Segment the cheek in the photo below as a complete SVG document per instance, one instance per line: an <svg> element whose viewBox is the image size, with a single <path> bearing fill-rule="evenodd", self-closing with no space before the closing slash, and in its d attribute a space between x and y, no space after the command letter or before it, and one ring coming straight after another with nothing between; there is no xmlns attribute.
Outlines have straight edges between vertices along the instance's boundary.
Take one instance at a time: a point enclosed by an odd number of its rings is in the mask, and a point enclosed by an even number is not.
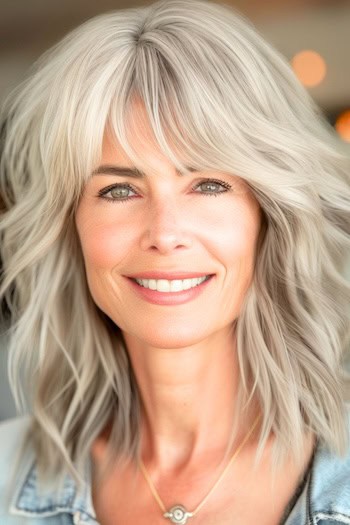
<svg viewBox="0 0 350 525"><path fill-rule="evenodd" d="M214 247L218 256L227 268L234 267L238 265L243 264L246 269L251 269L251 263L254 263L255 252L260 225L260 221L258 209L249 205L245 202L243 202L234 207L230 206L225 207L212 219L209 231L212 246Z"/></svg>
<svg viewBox="0 0 350 525"><path fill-rule="evenodd" d="M225 320L231 322L239 316L242 306L248 290L251 285L254 272L257 242L260 229L260 216L258 211L243 205L226 214L228 221L218 231L216 246L217 250L216 254L224 268L224 274L222 284L222 295L221 293L222 306L221 311L225 313Z"/></svg>
<svg viewBox="0 0 350 525"><path fill-rule="evenodd" d="M91 217L87 220L83 222L83 215L77 215L77 227L84 258L87 269L92 267L101 268L110 268L118 264L126 255L130 249L132 241L132 236L130 230L115 222L107 221L100 217Z"/></svg>

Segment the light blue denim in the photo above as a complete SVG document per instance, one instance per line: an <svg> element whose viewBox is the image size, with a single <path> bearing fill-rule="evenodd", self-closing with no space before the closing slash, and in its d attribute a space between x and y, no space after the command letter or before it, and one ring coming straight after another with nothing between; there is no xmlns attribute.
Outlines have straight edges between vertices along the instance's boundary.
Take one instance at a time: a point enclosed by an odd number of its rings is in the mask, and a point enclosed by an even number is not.
<svg viewBox="0 0 350 525"><path fill-rule="evenodd" d="M63 488L59 492L45 491L45 494L38 492L35 461L33 451L29 450L19 463L20 467L13 486L9 482L23 437L29 421L29 415L0 423L0 525L98 525L92 502L90 481L91 465L89 460L86 465L84 489L78 493L73 479L67 475ZM318 443L312 465L303 490L286 520L284 525L331 525L350 524L350 447L346 457L341 458L331 453L325 447ZM232 524L236 523L233 515ZM149 525L145 520L145 525Z"/></svg>

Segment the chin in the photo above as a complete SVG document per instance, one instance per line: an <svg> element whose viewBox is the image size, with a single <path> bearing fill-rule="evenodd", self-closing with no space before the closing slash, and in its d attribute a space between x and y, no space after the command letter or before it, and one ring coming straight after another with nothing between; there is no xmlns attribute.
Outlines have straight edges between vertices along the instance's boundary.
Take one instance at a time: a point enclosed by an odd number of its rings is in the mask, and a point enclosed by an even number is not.
<svg viewBox="0 0 350 525"><path fill-rule="evenodd" d="M178 349L190 347L199 343L210 337L210 333L205 333L198 330L194 330L190 325L187 329L182 328L182 330L174 326L165 330L163 329L158 331L153 329L151 334L149 329L143 333L139 331L137 333L133 332L129 332L127 337L131 339L135 337L144 345L150 347L162 349Z"/></svg>

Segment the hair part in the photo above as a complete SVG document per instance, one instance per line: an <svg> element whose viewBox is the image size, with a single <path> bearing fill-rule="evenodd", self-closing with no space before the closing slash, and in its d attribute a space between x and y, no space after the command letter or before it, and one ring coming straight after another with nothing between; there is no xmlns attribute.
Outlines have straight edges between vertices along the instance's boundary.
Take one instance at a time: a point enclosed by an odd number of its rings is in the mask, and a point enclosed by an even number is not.
<svg viewBox="0 0 350 525"><path fill-rule="evenodd" d="M128 127L135 105L141 100L161 151L184 173L188 163L199 170L214 169L236 174L246 181L260 205L264 218L254 276L237 323L237 349L240 369L239 406L232 436L240 418L253 399L258 400L263 413L257 454L261 453L271 430L275 433L274 456L276 465L291 452L300 461L304 432L311 430L337 453L344 451L347 442L344 406L348 385L342 362L348 345L350 284L344 276L350 243L350 198L349 161L332 129L294 75L286 60L260 36L250 23L230 7L203 0L161 0L149 6L116 11L96 17L78 27L40 59L30 77L11 95L3 110L4 140L0 171L0 191L6 210L1 216L0 234L3 269L0 293L11 312L10 379L18 407L26 407L27 394L33 415L33 432L41 476L69 472L80 482L83 464L95 439L112 420L106 465L124 457L137 458L139 439L139 396L121 332L93 303L86 281L84 263L74 223L75 212L84 184L98 163L106 129L113 134L137 168L144 162L131 147ZM21 369L26 379L22 388L18 375Z"/></svg>

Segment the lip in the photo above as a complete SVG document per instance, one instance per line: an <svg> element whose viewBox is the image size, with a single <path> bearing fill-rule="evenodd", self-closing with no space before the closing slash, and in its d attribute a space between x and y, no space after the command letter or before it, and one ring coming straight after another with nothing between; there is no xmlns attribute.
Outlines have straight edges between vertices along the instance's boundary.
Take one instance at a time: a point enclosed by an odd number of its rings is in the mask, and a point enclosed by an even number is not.
<svg viewBox="0 0 350 525"><path fill-rule="evenodd" d="M132 275L125 275L130 279L166 279L167 281L171 281L177 279L190 279L194 277L203 277L209 275L215 275L207 272L154 272L150 271L148 272L142 272L136 273Z"/></svg>
<svg viewBox="0 0 350 525"><path fill-rule="evenodd" d="M138 296L140 298L150 303L158 305L171 306L180 305L191 301L198 297L210 284L214 278L214 274L206 274L206 275L210 275L209 279L192 288L178 292L161 292L140 286L134 279L134 277L126 277L126 280ZM192 273L188 273L188 278L197 276ZM153 275L159 275L159 272L153 272ZM205 275L204 274L197 274L198 277ZM156 277L159 279L164 277ZM168 276L167 280L171 280ZM144 274L141 275L146 278ZM181 275L185 275L182 272ZM151 278L153 277L146 277Z"/></svg>
<svg viewBox="0 0 350 525"><path fill-rule="evenodd" d="M214 275L208 272L182 272L176 271L172 272L158 271L144 271L146 272L141 272L130 275L126 275L127 278L132 279L153 279L160 280L158 279L173 280L179 280L193 278L197 278L209 275Z"/></svg>

